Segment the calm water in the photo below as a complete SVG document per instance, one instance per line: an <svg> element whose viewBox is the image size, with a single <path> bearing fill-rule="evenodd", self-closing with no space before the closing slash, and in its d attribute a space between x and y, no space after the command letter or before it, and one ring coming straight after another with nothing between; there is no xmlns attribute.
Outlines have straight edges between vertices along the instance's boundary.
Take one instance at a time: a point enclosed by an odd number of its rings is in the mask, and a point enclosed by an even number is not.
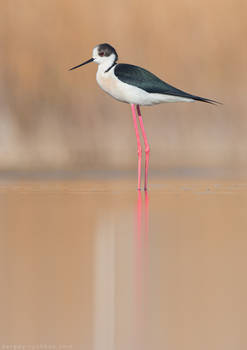
<svg viewBox="0 0 247 350"><path fill-rule="evenodd" d="M247 261L247 183L239 182L190 181L186 180L153 182L148 195L137 193L134 181L91 181L58 182L54 181L18 182L0 183L0 262L0 278L1 284L0 349L41 349L130 350L162 349L177 350L219 350L246 349L247 295L246 271Z"/></svg>

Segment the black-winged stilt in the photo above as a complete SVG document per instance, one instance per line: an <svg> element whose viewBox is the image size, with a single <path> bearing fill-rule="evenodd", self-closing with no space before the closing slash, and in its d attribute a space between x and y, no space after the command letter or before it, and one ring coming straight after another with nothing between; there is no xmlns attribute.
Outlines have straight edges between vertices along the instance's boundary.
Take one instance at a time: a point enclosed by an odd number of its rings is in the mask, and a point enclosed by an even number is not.
<svg viewBox="0 0 247 350"><path fill-rule="evenodd" d="M150 149L144 127L140 106L146 106L168 102L190 102L199 101L214 104L219 103L216 101L190 94L176 88L166 83L150 72L138 66L127 64L117 63L118 55L116 51L111 45L104 43L96 46L93 50L92 58L70 69L73 70L94 61L98 64L96 79L100 87L106 92L116 99L122 102L129 103L131 106L137 142L138 154L138 190L141 190L141 155L142 151L135 110L136 105L137 112L145 146L145 175L144 190L147 190L149 159Z"/></svg>

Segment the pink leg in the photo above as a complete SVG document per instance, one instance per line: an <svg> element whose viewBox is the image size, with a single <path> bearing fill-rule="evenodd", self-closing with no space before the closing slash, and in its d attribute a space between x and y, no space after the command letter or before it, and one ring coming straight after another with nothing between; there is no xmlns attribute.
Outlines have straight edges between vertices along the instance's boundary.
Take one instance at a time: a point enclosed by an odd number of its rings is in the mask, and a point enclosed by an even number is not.
<svg viewBox="0 0 247 350"><path fill-rule="evenodd" d="M148 178L149 158L150 148L148 143L147 138L144 127L143 120L141 114L140 107L141 106L137 105L137 111L141 128L142 133L144 141L145 147L145 180L144 189L146 192L147 188Z"/></svg>
<svg viewBox="0 0 247 350"><path fill-rule="evenodd" d="M137 119L136 120L135 105L133 104L131 104L132 113L133 115L133 119L136 136L137 141L138 157L138 190L141 190L141 160L142 152L140 138L138 130Z"/></svg>

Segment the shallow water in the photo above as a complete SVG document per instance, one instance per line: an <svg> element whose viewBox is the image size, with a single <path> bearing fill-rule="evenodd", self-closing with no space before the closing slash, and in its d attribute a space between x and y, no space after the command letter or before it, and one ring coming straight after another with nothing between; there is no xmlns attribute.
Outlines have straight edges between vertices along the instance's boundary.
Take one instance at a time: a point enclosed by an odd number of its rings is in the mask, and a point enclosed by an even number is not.
<svg viewBox="0 0 247 350"><path fill-rule="evenodd" d="M247 349L246 329L247 315L246 251L247 247L247 183L242 182L196 181L185 180L152 182L148 194L138 193L133 180L95 181L21 181L0 182L0 200L1 212L0 278L1 284L0 349L36 349L139 350L152 349L187 350L210 349Z"/></svg>

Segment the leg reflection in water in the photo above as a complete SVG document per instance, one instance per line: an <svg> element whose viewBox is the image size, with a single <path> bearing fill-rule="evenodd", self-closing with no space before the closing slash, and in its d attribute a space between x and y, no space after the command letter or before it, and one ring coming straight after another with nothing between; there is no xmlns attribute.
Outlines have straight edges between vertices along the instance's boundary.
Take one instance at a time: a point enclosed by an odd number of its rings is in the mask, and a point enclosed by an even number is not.
<svg viewBox="0 0 247 350"><path fill-rule="evenodd" d="M149 297L148 293L149 287L149 229L149 193L139 191L128 194L122 193L102 195L101 199L97 194L97 203L100 207L94 223L94 230L92 237L94 245L93 252L93 315L92 319L93 329L93 350L114 350L118 349L147 350L147 336L145 330L147 330ZM104 200L107 195L108 203Z"/></svg>
<svg viewBox="0 0 247 350"><path fill-rule="evenodd" d="M136 349L145 349L146 344L145 343L145 334L147 319L148 282L148 273L149 269L148 267L149 263L148 259L149 237L149 196L147 191L144 192L144 197L142 197L142 192L138 191L137 197L137 201L135 231L135 247L136 245L135 253L135 284L134 282L136 299L135 301L136 309L136 331L137 333L135 338L136 342Z"/></svg>

